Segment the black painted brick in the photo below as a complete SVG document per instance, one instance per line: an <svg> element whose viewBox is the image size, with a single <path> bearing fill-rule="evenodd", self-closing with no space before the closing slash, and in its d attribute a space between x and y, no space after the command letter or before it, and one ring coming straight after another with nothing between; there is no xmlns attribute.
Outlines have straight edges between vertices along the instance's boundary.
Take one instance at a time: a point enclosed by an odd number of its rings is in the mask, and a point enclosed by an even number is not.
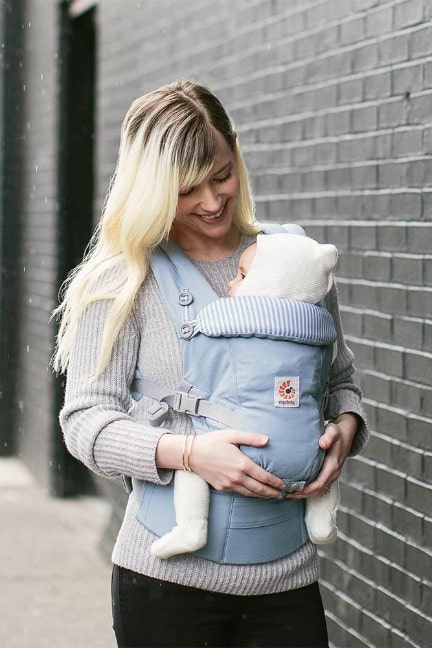
<svg viewBox="0 0 432 648"><path fill-rule="evenodd" d="M392 530L384 527L378 526L376 530L376 548L377 554L385 557L391 561L402 566L405 566L407 545L400 541L400 539L395 534L391 532Z"/></svg>
<svg viewBox="0 0 432 648"><path fill-rule="evenodd" d="M430 636L431 624L432 622L430 614L426 616L413 610L409 610L407 617L406 631L408 635L412 640L416 642L423 642L425 637Z"/></svg>
<svg viewBox="0 0 432 648"><path fill-rule="evenodd" d="M430 93L410 97L409 103L408 123L413 124L430 124L430 120L432 104L432 95Z"/></svg>
<svg viewBox="0 0 432 648"><path fill-rule="evenodd" d="M392 71L393 93L397 95L404 95L408 92L410 93L422 91L423 89L423 73L424 63L416 63L413 64L395 67Z"/></svg>
<svg viewBox="0 0 432 648"><path fill-rule="evenodd" d="M427 502L431 502L432 490L432 486L410 476L407 479L407 502L409 506L419 511L423 511L429 508Z"/></svg>
<svg viewBox="0 0 432 648"><path fill-rule="evenodd" d="M390 589L394 594L403 600L408 597L412 605L420 609L422 605L422 600L423 596L422 592L421 579L413 574L401 569L397 565L393 564L391 567L391 580Z"/></svg>
<svg viewBox="0 0 432 648"><path fill-rule="evenodd" d="M407 231L408 243L410 250L414 250L418 253L423 253L430 254L432 247L432 227L419 225L415 226L413 224Z"/></svg>
<svg viewBox="0 0 432 648"><path fill-rule="evenodd" d="M405 156L426 152L423 144L422 144L424 136L422 130L411 127L406 129L394 131L392 136L393 142L392 154L396 157ZM432 147L432 137L431 139L431 149Z"/></svg>
<svg viewBox="0 0 432 648"><path fill-rule="evenodd" d="M365 517L374 520L379 520L380 524L383 524L391 528L393 518L392 511L392 502L390 498L382 495L383 496L378 497L372 494L368 494L365 498L363 510Z"/></svg>
<svg viewBox="0 0 432 648"><path fill-rule="evenodd" d="M392 315L365 313L364 318L364 333L366 337L379 341L390 342L392 338Z"/></svg>
<svg viewBox="0 0 432 648"><path fill-rule="evenodd" d="M412 31L410 35L410 58L414 59L429 55L431 54L432 48L432 26L425 24L422 28Z"/></svg>
<svg viewBox="0 0 432 648"><path fill-rule="evenodd" d="M392 465L391 468L381 465L376 468L376 476L377 490L385 496L393 496L399 501L404 502L406 497L406 475L395 470Z"/></svg>
<svg viewBox="0 0 432 648"><path fill-rule="evenodd" d="M379 44L379 61L381 65L385 65L408 60L409 56L409 34L401 33L382 40Z"/></svg>
<svg viewBox="0 0 432 648"><path fill-rule="evenodd" d="M385 434L392 434L401 440L406 440L408 432L408 420L404 410L393 409L381 406L376 409L377 430Z"/></svg>
<svg viewBox="0 0 432 648"><path fill-rule="evenodd" d="M372 74L364 76L364 99L366 100L382 98L391 96L392 90L392 74L388 69L383 71L378 71Z"/></svg>
<svg viewBox="0 0 432 648"><path fill-rule="evenodd" d="M430 434L431 428L430 419L410 413L406 417L407 436L410 442L418 447L428 451L432 451L432 435Z"/></svg>
<svg viewBox="0 0 432 648"><path fill-rule="evenodd" d="M377 106L372 104L372 105L361 106L352 109L352 121L351 119L352 130L354 133L364 131L368 131L376 129L378 124L378 115Z"/></svg>
<svg viewBox="0 0 432 648"><path fill-rule="evenodd" d="M366 613L362 618L362 629L366 632L368 637L370 640L372 645L377 646L387 646L389 641L391 627L374 614L370 613ZM367 606L371 609L375 610L375 607Z"/></svg>
<svg viewBox="0 0 432 648"><path fill-rule="evenodd" d="M389 442L388 438L378 435L372 431L366 447L363 454L379 463L387 465L391 465L392 452L391 445Z"/></svg>
<svg viewBox="0 0 432 648"><path fill-rule="evenodd" d="M428 416L432 417L432 388L428 386L423 386L419 389L421 402L421 414L424 416ZM431 471L430 477L432 477L432 469Z"/></svg>
<svg viewBox="0 0 432 648"><path fill-rule="evenodd" d="M430 356L426 356L422 353L407 351L405 357L405 364L406 372L405 376L407 379L428 385L432 383L432 360Z"/></svg>
<svg viewBox="0 0 432 648"><path fill-rule="evenodd" d="M376 466L359 458L353 458L344 467L344 473L349 479L355 483L371 489L376 488Z"/></svg>
<svg viewBox="0 0 432 648"><path fill-rule="evenodd" d="M384 281L382 282L387 282L391 280L392 270L392 257L388 254L371 251L372 252L366 251L363 256L363 276L367 279Z"/></svg>
<svg viewBox="0 0 432 648"><path fill-rule="evenodd" d="M403 2L394 6L394 28L399 29L421 23L423 16L424 0L406 0Z"/></svg>
<svg viewBox="0 0 432 648"><path fill-rule="evenodd" d="M391 402L400 404L401 406L405 406L413 412L420 414L422 411L422 398L421 400L422 391L418 384L407 381L403 381L395 379L391 381Z"/></svg>
<svg viewBox="0 0 432 648"><path fill-rule="evenodd" d="M403 507L402 505L395 503L393 510L393 515L392 519L393 523L393 528L397 529L406 539L420 545L424 542L424 514L412 511Z"/></svg>
<svg viewBox="0 0 432 648"><path fill-rule="evenodd" d="M390 592L378 588L376 596L376 614L382 619L393 625L400 630L403 630L405 625L406 611L403 602L398 600ZM380 645L386 645L385 643Z"/></svg>
<svg viewBox="0 0 432 648"><path fill-rule="evenodd" d="M396 282L411 285L423 285L423 258L415 255L407 256L409 255L400 255L394 258L392 266L392 279Z"/></svg>
<svg viewBox="0 0 432 648"><path fill-rule="evenodd" d="M423 341L423 335L424 323L422 318L413 318L399 317L395 316L393 320L393 331L395 344L402 346L409 346L415 349L422 349L424 344Z"/></svg>
<svg viewBox="0 0 432 648"><path fill-rule="evenodd" d="M407 103L404 98L397 97L380 104L378 111L378 120L379 128L399 127L407 123L407 111L408 113Z"/></svg>
<svg viewBox="0 0 432 648"><path fill-rule="evenodd" d="M430 570L431 558L430 549L426 548L426 549L412 543L408 542L405 544L406 556L405 564L399 563L403 566L410 572L421 578L425 578L425 575L430 574Z"/></svg>
<svg viewBox="0 0 432 648"><path fill-rule="evenodd" d="M378 238L377 243L378 248L383 251L398 251L402 252L407 251L408 245L408 233L405 225L383 225L378 228L377 235ZM410 249L418 249L416 248L412 248L410 245Z"/></svg>
<svg viewBox="0 0 432 648"><path fill-rule="evenodd" d="M337 270L337 274L341 276L354 278L362 275L362 268L363 260L361 255L355 252L348 253L344 252L339 253L338 260Z"/></svg>

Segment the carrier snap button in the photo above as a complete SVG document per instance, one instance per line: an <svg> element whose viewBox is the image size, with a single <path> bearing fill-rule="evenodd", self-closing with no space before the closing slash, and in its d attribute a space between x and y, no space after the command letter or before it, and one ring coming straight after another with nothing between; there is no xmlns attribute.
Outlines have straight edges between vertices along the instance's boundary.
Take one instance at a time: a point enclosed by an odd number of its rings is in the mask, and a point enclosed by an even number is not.
<svg viewBox="0 0 432 648"><path fill-rule="evenodd" d="M193 300L193 296L190 290L186 289L179 293L178 297L178 301L180 305L185 306L187 306L191 304Z"/></svg>
<svg viewBox="0 0 432 648"><path fill-rule="evenodd" d="M194 332L194 327L189 323L184 323L181 328L180 333L181 337L184 339L188 339L192 337Z"/></svg>

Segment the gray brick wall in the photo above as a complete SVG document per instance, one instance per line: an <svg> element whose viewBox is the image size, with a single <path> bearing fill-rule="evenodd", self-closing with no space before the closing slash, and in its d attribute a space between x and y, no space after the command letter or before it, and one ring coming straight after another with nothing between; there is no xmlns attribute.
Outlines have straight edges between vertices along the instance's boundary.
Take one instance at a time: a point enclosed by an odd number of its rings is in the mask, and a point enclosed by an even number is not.
<svg viewBox="0 0 432 648"><path fill-rule="evenodd" d="M343 501L339 516L340 536L336 544L322 551L321 578L332 646L429 646L431 631L431 566L432 528L430 512L432 436L432 190L432 10L430 0L167 0L111 0L98 3L97 167L97 215L115 165L121 120L133 97L186 74L211 86L232 114L252 177L259 219L300 221L315 238L336 243L340 252L338 282L345 335L356 356L357 376L363 389L373 435L364 453L346 464L343 474ZM52 331L45 322L55 299L55 274L58 252L55 245L56 89L57 3L34 0L27 3L29 19L24 26L28 43L26 97L25 165L22 179L25 224L22 240L23 295L20 299L20 388L25 396L19 419L20 448L30 465L37 451L49 459L50 378L46 366L49 359ZM34 469L46 480L40 461Z"/></svg>

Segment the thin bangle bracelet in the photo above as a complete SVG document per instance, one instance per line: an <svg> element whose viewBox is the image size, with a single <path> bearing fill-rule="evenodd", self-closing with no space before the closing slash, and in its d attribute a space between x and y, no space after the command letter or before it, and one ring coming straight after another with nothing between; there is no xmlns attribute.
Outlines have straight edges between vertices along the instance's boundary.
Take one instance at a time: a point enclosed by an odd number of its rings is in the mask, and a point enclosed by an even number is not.
<svg viewBox="0 0 432 648"><path fill-rule="evenodd" d="M184 434L183 449L182 458L183 468L186 472L187 470L187 466L186 462L187 458L186 451L187 453L187 445L189 437L189 431L185 436Z"/></svg>
<svg viewBox="0 0 432 648"><path fill-rule="evenodd" d="M195 438L195 431L191 436L191 441L185 458L184 465L184 469L189 472L193 472L190 463L192 449Z"/></svg>

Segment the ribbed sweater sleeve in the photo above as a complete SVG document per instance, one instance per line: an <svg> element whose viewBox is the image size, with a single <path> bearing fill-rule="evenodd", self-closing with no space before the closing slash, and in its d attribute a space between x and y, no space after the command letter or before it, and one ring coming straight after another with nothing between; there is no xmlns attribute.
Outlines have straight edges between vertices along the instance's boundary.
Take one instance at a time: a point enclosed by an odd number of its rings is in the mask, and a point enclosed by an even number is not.
<svg viewBox="0 0 432 648"><path fill-rule="evenodd" d="M353 374L355 370L353 353L346 344L343 333L338 301L336 284L335 284L326 298L326 305L333 318L337 333L337 355L331 369L329 380L329 396L325 415L327 419L332 419L346 412L352 412L358 415L361 422L354 438L350 453L350 457L358 454L366 443L369 435L366 417L362 401L362 393L359 387L353 382Z"/></svg>
<svg viewBox="0 0 432 648"><path fill-rule="evenodd" d="M129 388L135 370L141 335L133 310L115 343L109 363L100 375L92 379L96 368L103 328L109 308L109 301L99 301L91 304L80 319L79 329L68 370L64 406L60 413L60 421L68 451L95 472L106 477L117 477L122 474L158 483L165 483L171 479L171 471L157 470L155 463L155 450L160 436L167 431L162 428L153 428L143 422L134 420Z"/></svg>

